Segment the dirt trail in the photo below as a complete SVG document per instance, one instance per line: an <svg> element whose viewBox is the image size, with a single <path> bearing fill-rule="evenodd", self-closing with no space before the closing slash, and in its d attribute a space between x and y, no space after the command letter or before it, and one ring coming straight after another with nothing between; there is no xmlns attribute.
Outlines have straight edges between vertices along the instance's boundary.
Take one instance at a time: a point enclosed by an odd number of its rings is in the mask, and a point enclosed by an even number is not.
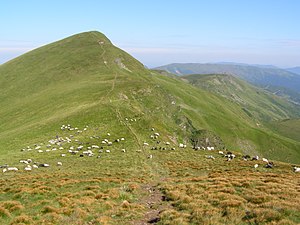
<svg viewBox="0 0 300 225"><path fill-rule="evenodd" d="M145 213L144 217L139 220L133 221L132 224L135 225L142 225L155 224L160 221L160 213L169 208L171 208L171 206L166 200L165 202L165 197L159 188L159 187L158 183L151 183L141 186L142 191L144 192L145 196L141 198L138 202L138 203L143 205L147 208L147 212Z"/></svg>

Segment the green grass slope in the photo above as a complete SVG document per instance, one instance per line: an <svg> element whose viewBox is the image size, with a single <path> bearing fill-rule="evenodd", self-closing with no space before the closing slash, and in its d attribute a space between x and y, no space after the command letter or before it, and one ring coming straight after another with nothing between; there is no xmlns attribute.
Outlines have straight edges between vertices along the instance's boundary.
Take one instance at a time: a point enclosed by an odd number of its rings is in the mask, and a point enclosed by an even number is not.
<svg viewBox="0 0 300 225"><path fill-rule="evenodd" d="M271 128L279 133L284 136L288 137L297 141L300 141L300 119L285 119L287 120L277 121L270 124Z"/></svg>
<svg viewBox="0 0 300 225"><path fill-rule="evenodd" d="M97 32L88 32L73 36L32 51L1 66L0 70L1 100L0 119L1 125L0 129L1 151L7 153L14 154L23 146L31 144L37 140L55 135L55 129L62 124L69 123L81 126L87 124L101 126L108 130L128 136L136 147L141 146L148 135L147 130L150 126L159 127L167 142L171 140L176 144L183 142L191 144L191 138L199 140L209 138L212 145L222 146L247 153L260 154L287 161L299 161L299 143L276 135L268 130L259 128L250 116L240 107L233 103L206 91L201 90L177 79L163 76L145 69L143 65L126 53L112 45L110 41L102 34ZM127 128L127 132L120 129L120 122L127 118L135 118L140 123L135 127Z"/></svg>
<svg viewBox="0 0 300 225"><path fill-rule="evenodd" d="M195 86L217 94L228 99L229 100L236 103L242 107L244 111L248 113L250 117L259 122L262 121L268 122L276 120L281 120L300 116L300 108L296 105L289 102L284 99L280 98L250 84L231 75L220 74L216 74L198 75L187 75L182 78L185 79Z"/></svg>

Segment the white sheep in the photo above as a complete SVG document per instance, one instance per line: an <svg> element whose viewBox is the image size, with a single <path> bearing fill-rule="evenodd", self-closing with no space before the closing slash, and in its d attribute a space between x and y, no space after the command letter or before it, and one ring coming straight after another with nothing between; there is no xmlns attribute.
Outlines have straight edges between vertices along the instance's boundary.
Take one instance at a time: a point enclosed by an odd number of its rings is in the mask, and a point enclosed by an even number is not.
<svg viewBox="0 0 300 225"><path fill-rule="evenodd" d="M295 172L300 172L300 167L293 166L295 167L293 167L294 171Z"/></svg>
<svg viewBox="0 0 300 225"><path fill-rule="evenodd" d="M262 161L268 163L269 162L268 159L264 158L262 158Z"/></svg>
<svg viewBox="0 0 300 225"><path fill-rule="evenodd" d="M57 162L57 166L62 166L62 162Z"/></svg>
<svg viewBox="0 0 300 225"><path fill-rule="evenodd" d="M61 157L65 157L67 155L65 154L61 154Z"/></svg>
<svg viewBox="0 0 300 225"><path fill-rule="evenodd" d="M143 144L144 146L148 146L150 145L146 142L144 142Z"/></svg>
<svg viewBox="0 0 300 225"><path fill-rule="evenodd" d="M167 142L164 144L169 145L170 145L170 142Z"/></svg>
<svg viewBox="0 0 300 225"><path fill-rule="evenodd" d="M125 153L127 151L125 149L121 149L121 151Z"/></svg>
<svg viewBox="0 0 300 225"><path fill-rule="evenodd" d="M152 153L151 155L148 156L149 159L152 159L153 157Z"/></svg>
<svg viewBox="0 0 300 225"><path fill-rule="evenodd" d="M207 159L210 159L215 160L215 157L211 155L206 156Z"/></svg>
<svg viewBox="0 0 300 225"><path fill-rule="evenodd" d="M25 167L24 170L27 171L31 171L32 169L33 168L29 165Z"/></svg>
<svg viewBox="0 0 300 225"><path fill-rule="evenodd" d="M258 164L255 164L254 167L255 169L258 168Z"/></svg>
<svg viewBox="0 0 300 225"><path fill-rule="evenodd" d="M111 151L110 150L106 150L106 153L110 153Z"/></svg>
<svg viewBox="0 0 300 225"><path fill-rule="evenodd" d="M123 137L119 140L124 141L125 141L125 138Z"/></svg>
<svg viewBox="0 0 300 225"><path fill-rule="evenodd" d="M180 143L179 146L179 148L184 148L184 144Z"/></svg>
<svg viewBox="0 0 300 225"><path fill-rule="evenodd" d="M20 160L19 162L21 163L28 164L30 163L26 160Z"/></svg>
<svg viewBox="0 0 300 225"><path fill-rule="evenodd" d="M46 163L42 164L39 164L39 167L50 167L50 165Z"/></svg>
<svg viewBox="0 0 300 225"><path fill-rule="evenodd" d="M14 167L8 167L3 169L3 173L7 172L8 171L18 171L18 168Z"/></svg>
<svg viewBox="0 0 300 225"><path fill-rule="evenodd" d="M224 152L222 151L218 151L218 154L224 155Z"/></svg>
<svg viewBox="0 0 300 225"><path fill-rule="evenodd" d="M34 164L32 167L34 168L38 168L38 166Z"/></svg>

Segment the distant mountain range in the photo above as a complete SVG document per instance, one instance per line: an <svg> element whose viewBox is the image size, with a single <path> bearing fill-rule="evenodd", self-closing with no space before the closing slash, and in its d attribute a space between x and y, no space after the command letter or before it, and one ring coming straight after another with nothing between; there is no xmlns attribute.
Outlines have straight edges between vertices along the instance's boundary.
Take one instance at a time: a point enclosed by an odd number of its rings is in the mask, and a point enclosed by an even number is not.
<svg viewBox="0 0 300 225"><path fill-rule="evenodd" d="M291 68L284 69L290 72L295 73L300 75L300 67L295 67Z"/></svg>
<svg viewBox="0 0 300 225"><path fill-rule="evenodd" d="M300 103L300 76L296 73L299 69L298 67L285 70L268 65L264 66L230 63L203 64L199 63L176 63L167 65L155 68L155 69L162 70L178 75L201 74L229 74L242 79L253 84L257 86L265 89L277 95L286 97L290 100L295 102Z"/></svg>

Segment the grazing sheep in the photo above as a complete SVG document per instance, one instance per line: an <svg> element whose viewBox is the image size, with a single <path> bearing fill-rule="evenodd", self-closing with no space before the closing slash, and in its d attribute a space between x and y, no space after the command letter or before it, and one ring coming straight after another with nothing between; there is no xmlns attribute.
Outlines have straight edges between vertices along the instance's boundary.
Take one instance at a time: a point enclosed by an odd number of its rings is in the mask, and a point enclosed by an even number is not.
<svg viewBox="0 0 300 225"><path fill-rule="evenodd" d="M86 150L88 151L83 151L82 154L90 157L94 155L92 151L90 150Z"/></svg>
<svg viewBox="0 0 300 225"><path fill-rule="evenodd" d="M43 150L38 150L38 153L43 153Z"/></svg>
<svg viewBox="0 0 300 225"><path fill-rule="evenodd" d="M108 133L107 132L107 136L110 136L112 134Z"/></svg>
<svg viewBox="0 0 300 225"><path fill-rule="evenodd" d="M224 152L222 151L218 151L218 154L224 155Z"/></svg>
<svg viewBox="0 0 300 225"><path fill-rule="evenodd" d="M21 163L28 164L30 163L26 160L20 160L19 162Z"/></svg>
<svg viewBox="0 0 300 225"><path fill-rule="evenodd" d="M180 143L179 146L179 148L184 148L184 144Z"/></svg>
<svg viewBox="0 0 300 225"><path fill-rule="evenodd" d="M169 145L170 145L170 142L167 142L164 144Z"/></svg>
<svg viewBox="0 0 300 225"><path fill-rule="evenodd" d="M124 141L125 141L125 138L123 137L119 140Z"/></svg>
<svg viewBox="0 0 300 225"><path fill-rule="evenodd" d="M50 165L45 163L43 164L39 164L39 167L50 167Z"/></svg>
<svg viewBox="0 0 300 225"><path fill-rule="evenodd" d="M227 161L231 161L232 160L236 157L235 154L234 154L231 152L226 152L228 153L224 156L227 158Z"/></svg>
<svg viewBox="0 0 300 225"><path fill-rule="evenodd" d="M38 166L34 164L32 167L34 168L38 168Z"/></svg>
<svg viewBox="0 0 300 225"><path fill-rule="evenodd" d="M293 166L295 167L293 167L294 171L295 172L300 172L300 167Z"/></svg>
<svg viewBox="0 0 300 225"><path fill-rule="evenodd" d="M268 159L264 158L262 158L262 161L268 163L269 162Z"/></svg>
<svg viewBox="0 0 300 225"><path fill-rule="evenodd" d="M62 166L62 162L57 162L57 166Z"/></svg>
<svg viewBox="0 0 300 225"><path fill-rule="evenodd" d="M18 168L14 167L8 167L3 169L3 173L7 172L8 171L18 171Z"/></svg>
<svg viewBox="0 0 300 225"><path fill-rule="evenodd" d="M112 152L109 150L104 151L107 153L108 153Z"/></svg>
<svg viewBox="0 0 300 225"><path fill-rule="evenodd" d="M61 154L61 157L65 157L67 155L65 154Z"/></svg>
<svg viewBox="0 0 300 225"><path fill-rule="evenodd" d="M208 159L216 160L215 159L215 157L211 155L207 155L209 156L204 156Z"/></svg>
<svg viewBox="0 0 300 225"><path fill-rule="evenodd" d="M254 167L255 169L258 168L258 164L255 164Z"/></svg>
<svg viewBox="0 0 300 225"><path fill-rule="evenodd" d="M121 151L125 153L127 151L125 149L121 149Z"/></svg>
<svg viewBox="0 0 300 225"><path fill-rule="evenodd" d="M32 171L32 167L29 165L28 165L23 169L26 171Z"/></svg>
<svg viewBox="0 0 300 225"><path fill-rule="evenodd" d="M250 159L251 158L250 155L245 155L241 157L246 161Z"/></svg>
<svg viewBox="0 0 300 225"><path fill-rule="evenodd" d="M172 146L171 150L175 150L174 146L173 148Z"/></svg>
<svg viewBox="0 0 300 225"><path fill-rule="evenodd" d="M255 160L259 160L259 157L258 156L254 156L252 159L252 161Z"/></svg>
<svg viewBox="0 0 300 225"><path fill-rule="evenodd" d="M274 163L272 162L268 162L265 166L265 168L273 168L274 167Z"/></svg>
<svg viewBox="0 0 300 225"><path fill-rule="evenodd" d="M146 142L144 142L143 144L144 146L148 146L150 145Z"/></svg>
<svg viewBox="0 0 300 225"><path fill-rule="evenodd" d="M151 155L148 156L149 159L152 159L153 157L152 153Z"/></svg>

